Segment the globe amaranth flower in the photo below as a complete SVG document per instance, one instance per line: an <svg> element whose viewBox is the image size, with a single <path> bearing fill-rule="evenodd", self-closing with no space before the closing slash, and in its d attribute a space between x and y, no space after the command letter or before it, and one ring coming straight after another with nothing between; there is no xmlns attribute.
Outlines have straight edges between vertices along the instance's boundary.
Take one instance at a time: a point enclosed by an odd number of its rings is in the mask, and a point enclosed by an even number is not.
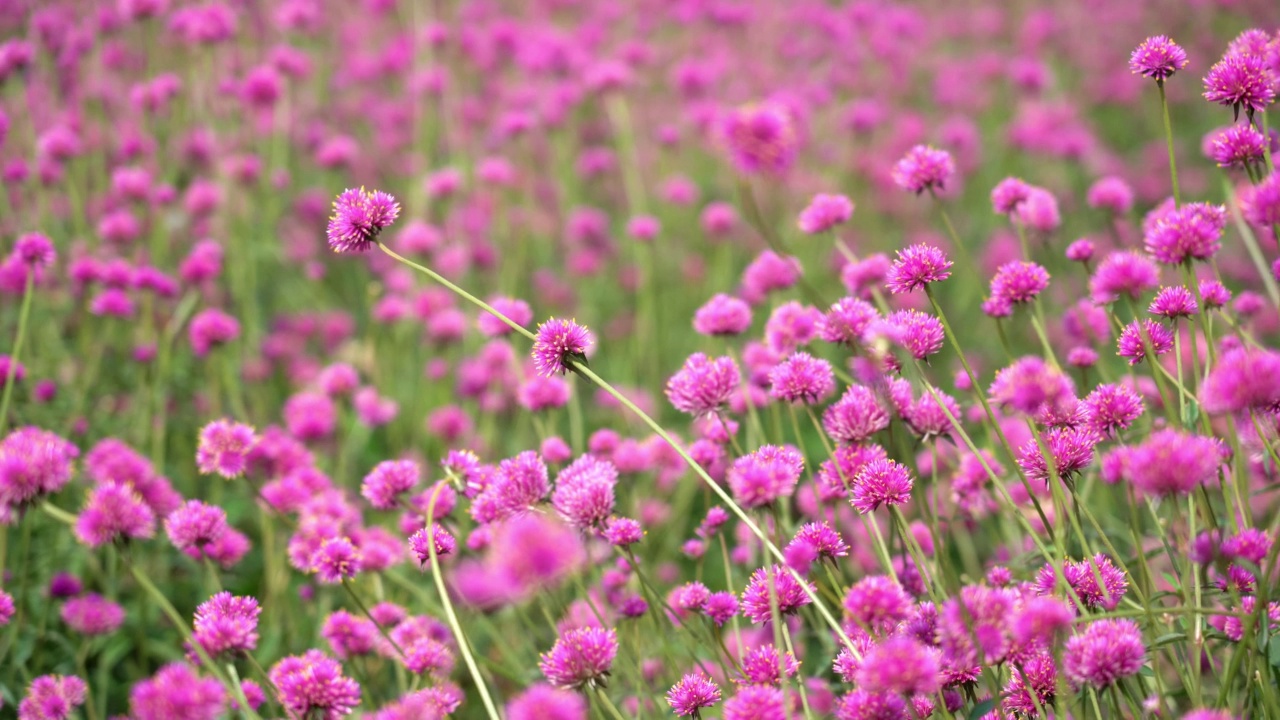
<svg viewBox="0 0 1280 720"><path fill-rule="evenodd" d="M873 646L863 657L855 677L859 688L873 692L894 692L904 694L919 693L932 694L941 687L941 663L939 651L908 635L899 635L888 638Z"/></svg>
<svg viewBox="0 0 1280 720"><path fill-rule="evenodd" d="M829 362L804 352L796 352L769 371L770 392L773 397L789 402L804 404L816 404L830 395L834 390L834 372Z"/></svg>
<svg viewBox="0 0 1280 720"><path fill-rule="evenodd" d="M75 676L45 675L36 678L32 681L25 696L17 708L18 720L64 720L72 716L76 708L84 704L87 696L87 684L80 678Z"/></svg>
<svg viewBox="0 0 1280 720"><path fill-rule="evenodd" d="M1044 234L1050 233L1061 225L1061 217L1056 198L1050 191L1037 187L1031 187L1025 199L1019 204L1012 214L1013 220L1020 225L1034 231Z"/></svg>
<svg viewBox="0 0 1280 720"><path fill-rule="evenodd" d="M1171 429L1153 431L1142 443L1130 447L1124 457L1124 475L1134 486L1146 495L1155 496L1184 495L1217 479L1219 467L1223 464L1223 447L1217 439L1183 432Z"/></svg>
<svg viewBox="0 0 1280 720"><path fill-rule="evenodd" d="M311 556L310 565L320 582L327 584L338 584L347 578L353 577L363 569L363 557L361 551L346 537L326 538Z"/></svg>
<svg viewBox="0 0 1280 720"><path fill-rule="evenodd" d="M851 495L850 500L854 508L864 514L872 512L883 505L898 506L908 503L914 483L909 470L894 460L878 459L865 464L851 482Z"/></svg>
<svg viewBox="0 0 1280 720"><path fill-rule="evenodd" d="M214 658L226 654L251 652L256 648L258 640L257 626L261 609L256 599L248 596L234 596L225 591L217 594L196 608L193 624L192 641L201 646L208 655Z"/></svg>
<svg viewBox="0 0 1280 720"><path fill-rule="evenodd" d="M77 633L90 636L105 635L116 631L124 623L125 613L123 607L94 593L90 593L69 600L63 605L60 615L63 621Z"/></svg>
<svg viewBox="0 0 1280 720"><path fill-rule="evenodd" d="M942 189L955 173L955 165L950 153L925 145L915 145L893 167L891 177L898 187L918 194L938 188Z"/></svg>
<svg viewBox="0 0 1280 720"><path fill-rule="evenodd" d="M860 385L850 385L839 400L827 407L823 414L822 423L827 434L838 443L847 444L854 444L863 442L878 432L887 428L890 422L890 417L871 389Z"/></svg>
<svg viewBox="0 0 1280 720"><path fill-rule="evenodd" d="M73 474L72 462L81 453L72 443L51 432L38 428L29 426L16 429L0 441L0 506L21 507L31 504L41 497L57 492L67 485Z"/></svg>
<svg viewBox="0 0 1280 720"><path fill-rule="evenodd" d="M743 333L751 326L752 316L750 305L743 300L722 293L714 296L694 313L693 326L698 333L709 336L731 336Z"/></svg>
<svg viewBox="0 0 1280 720"><path fill-rule="evenodd" d="M1280 353L1269 350L1261 350L1241 347L1223 353L1210 371L1200 389L1199 397L1203 410L1213 414L1218 414L1270 409L1280 405L1280 384L1273 379L1280 377Z"/></svg>
<svg viewBox="0 0 1280 720"><path fill-rule="evenodd" d="M13 250L13 257L28 268L44 269L50 266L55 262L57 255L52 241L45 235L38 233L27 233L22 235L16 240Z"/></svg>
<svg viewBox="0 0 1280 720"><path fill-rule="evenodd" d="M1267 147L1267 139L1250 124L1235 123L1221 130L1213 136L1207 152L1208 156L1221 167L1247 167L1251 164L1263 161Z"/></svg>
<svg viewBox="0 0 1280 720"><path fill-rule="evenodd" d="M1199 308L1194 296L1188 289L1182 286L1173 286L1163 288L1159 291L1148 308L1149 313L1171 319L1187 317L1198 313Z"/></svg>
<svg viewBox="0 0 1280 720"><path fill-rule="evenodd" d="M506 707L506 717L510 720L543 720L547 718L556 718L566 720L587 720L588 716L587 702L582 694L569 690L552 687L544 683L539 683L531 686L512 699Z"/></svg>
<svg viewBox="0 0 1280 720"><path fill-rule="evenodd" d="M320 720L333 720L350 714L360 702L361 688L356 681L343 675L340 663L318 650L311 649L303 654L285 657L272 667L268 675L277 690L277 699L287 712L297 717L316 718Z"/></svg>
<svg viewBox="0 0 1280 720"><path fill-rule="evenodd" d="M890 630L911 616L913 605L912 599L897 581L885 575L868 575L852 585L846 593L843 604L846 613L860 626L874 633Z"/></svg>
<svg viewBox="0 0 1280 720"><path fill-rule="evenodd" d="M90 492L84 507L73 527L74 534L81 543L93 548L118 540L150 538L155 532L155 513L130 483L110 481L95 486Z"/></svg>
<svg viewBox="0 0 1280 720"><path fill-rule="evenodd" d="M1010 679L1005 685L1002 704L1006 711L1016 713L1018 717L1037 717L1042 709L1052 707L1057 693L1057 669L1052 656L1044 652L1039 652L1018 663L1019 667L1013 672Z"/></svg>
<svg viewBox="0 0 1280 720"><path fill-rule="evenodd" d="M734 392L738 389L741 379L739 370L733 359L727 356L712 359L702 353L695 353L688 358L681 370L670 378L666 387L666 395L676 409L692 415L699 416L714 412L727 403Z"/></svg>
<svg viewBox="0 0 1280 720"><path fill-rule="evenodd" d="M721 692L719 687L708 677L700 673L687 673L667 692L666 699L676 716L683 717L697 715L701 709L713 706L721 701Z"/></svg>
<svg viewBox="0 0 1280 720"><path fill-rule="evenodd" d="M941 250L928 244L920 243L899 251L885 279L885 284L890 293L903 294L949 278L952 263Z"/></svg>
<svg viewBox="0 0 1280 720"><path fill-rule="evenodd" d="M1090 280L1090 293L1094 303L1105 304L1113 302L1124 296L1137 300L1141 294L1156 287L1159 282L1159 268L1143 254L1131 251L1111 253L1101 261Z"/></svg>
<svg viewBox="0 0 1280 720"><path fill-rule="evenodd" d="M498 312L510 319L518 325L523 326L532 320L533 314L529 304L522 300L508 297L495 297L490 299L488 304ZM482 334L489 337L503 337L515 331L510 326L496 315L485 311L478 316L477 323Z"/></svg>
<svg viewBox="0 0 1280 720"><path fill-rule="evenodd" d="M794 676L799 670L799 664L792 654L780 652L772 643L766 643L747 650L741 662L743 684L780 685L784 679Z"/></svg>
<svg viewBox="0 0 1280 720"><path fill-rule="evenodd" d="M1280 225L1280 172L1273 172L1261 182L1243 191L1240 196L1240 203L1241 211L1245 219L1256 226L1267 227Z"/></svg>
<svg viewBox="0 0 1280 720"><path fill-rule="evenodd" d="M1104 384L1096 387L1082 402L1087 426L1101 437L1111 437L1119 430L1127 429L1144 411L1142 396L1127 385Z"/></svg>
<svg viewBox="0 0 1280 720"><path fill-rule="evenodd" d="M229 529L225 511L218 506L210 505L198 500L189 500L165 517L164 524L166 534L177 549L197 559L202 558L207 549L223 537Z"/></svg>
<svg viewBox="0 0 1280 720"><path fill-rule="evenodd" d="M1114 610L1119 604L1127 590L1128 582L1123 571L1115 566L1107 555L1100 553L1093 557L1078 561L1065 561L1062 571L1062 578L1086 608L1095 609ZM1043 597L1059 594L1059 575L1051 563L1046 563L1036 579L1036 592Z"/></svg>
<svg viewBox="0 0 1280 720"><path fill-rule="evenodd" d="M594 340L590 332L584 327L571 320L551 319L539 326L531 353L534 363L535 371L540 375L546 377L567 373L574 364L586 365L586 351L593 344Z"/></svg>
<svg viewBox="0 0 1280 720"><path fill-rule="evenodd" d="M1226 219L1226 210L1224 206L1205 203L1188 203L1172 211L1158 216L1145 230L1144 242L1147 252L1160 262L1173 265L1195 260L1209 260L1218 251Z"/></svg>
<svg viewBox="0 0 1280 720"><path fill-rule="evenodd" d="M1146 662L1146 653L1141 632L1136 623L1127 619L1106 619L1093 622L1086 626L1083 632L1068 639L1063 650L1063 672L1076 686L1089 685L1100 688L1108 686L1125 677L1138 673Z"/></svg>
<svg viewBox="0 0 1280 720"><path fill-rule="evenodd" d="M328 243L333 252L364 252L373 246L382 230L391 225L399 215L400 207L393 196L381 191L367 191L362 187L358 189L346 189L333 201L333 213L329 221L327 231Z"/></svg>
<svg viewBox="0 0 1280 720"><path fill-rule="evenodd" d="M1141 325L1136 321L1126 325L1117 341L1118 355L1127 359L1130 365L1135 365L1146 359L1148 347L1157 357L1172 351L1174 344L1173 331L1161 323L1150 319L1144 319Z"/></svg>
<svg viewBox="0 0 1280 720"><path fill-rule="evenodd" d="M745 507L751 508L766 506L793 493L803 470L803 456L795 449L789 446L780 446L765 445L754 452L737 459L729 469L727 475L727 482L736 501Z"/></svg>
<svg viewBox="0 0 1280 720"><path fill-rule="evenodd" d="M1066 479L1072 478L1093 462L1094 448L1099 439L1089 428L1055 427L1042 434L1041 439L1052 461L1052 475L1047 458L1035 438L1026 441L1019 451L1018 464L1026 473L1028 478L1043 481L1047 484L1051 476Z"/></svg>
<svg viewBox="0 0 1280 720"><path fill-rule="evenodd" d="M744 615L754 623L759 624L768 621L772 616L772 601L776 603L780 615L786 615L798 612L799 608L812 602L810 595L815 592L811 584L807 590L790 570L781 565L773 565L759 568L753 572L742 594L740 606Z"/></svg>
<svg viewBox="0 0 1280 720"><path fill-rule="evenodd" d="M1049 274L1043 267L1035 263L1024 261L1012 261L999 267L990 284L991 296L1012 304L1024 303L1035 299L1049 284Z"/></svg>
<svg viewBox="0 0 1280 720"><path fill-rule="evenodd" d="M996 214L1006 215L1012 213L1022 202L1026 200L1032 186L1019 178L1013 177L1008 177L998 183L992 190L990 196L993 209Z"/></svg>
<svg viewBox="0 0 1280 720"><path fill-rule="evenodd" d="M1075 388L1069 377L1037 356L1024 356L997 372L987 393L992 401L1004 409L1011 409L1026 415L1037 415L1047 411L1060 411L1075 400Z"/></svg>
<svg viewBox="0 0 1280 720"><path fill-rule="evenodd" d="M876 320L880 319L880 314L870 303L854 297L845 297L833 304L819 323L818 334L825 342L853 347L864 342L868 331Z"/></svg>
<svg viewBox="0 0 1280 720"><path fill-rule="evenodd" d="M810 234L817 234L828 230L849 220L854 210L854 204L844 195L837 195L818 194L800 214L798 220L798 226L801 231Z"/></svg>
<svg viewBox="0 0 1280 720"><path fill-rule="evenodd" d="M618 649L616 630L590 626L565 631L557 640L551 650L539 657L539 668L553 686L564 688L579 688L597 683L608 677Z"/></svg>
<svg viewBox="0 0 1280 720"><path fill-rule="evenodd" d="M722 710L722 720L781 720L786 717L785 696L780 689L765 685L747 685L739 687L738 692L724 703Z"/></svg>
<svg viewBox="0 0 1280 720"><path fill-rule="evenodd" d="M1101 178L1091 185L1086 194L1086 201L1089 207L1102 210L1106 210L1116 215L1123 215L1131 210L1134 200L1134 192L1128 183L1121 178L1112 176Z"/></svg>
<svg viewBox="0 0 1280 720"><path fill-rule="evenodd" d="M1158 35L1146 39L1133 51L1129 64L1131 72L1162 82L1187 66L1188 60L1185 50L1164 35Z"/></svg>
<svg viewBox="0 0 1280 720"><path fill-rule="evenodd" d="M1275 78L1266 64L1266 58L1255 54L1236 51L1228 53L1218 62L1212 66L1204 78L1204 97L1211 102L1230 107L1237 119L1242 107L1251 119L1255 112L1264 110L1275 98Z"/></svg>
<svg viewBox="0 0 1280 720"><path fill-rule="evenodd" d="M367 499L374 508L382 510L394 509L402 498L416 486L420 477L420 469L417 463L411 460L391 460L381 462L364 478L361 488L361 495Z"/></svg>
<svg viewBox="0 0 1280 720"><path fill-rule="evenodd" d="M249 453L253 450L259 439L253 427L224 419L208 423L200 432L196 456L198 470L204 474L217 474L229 479L237 477L246 470Z"/></svg>
<svg viewBox="0 0 1280 720"><path fill-rule="evenodd" d="M239 322L232 316L217 308L206 308L198 313L192 318L189 330L189 339L196 357L204 357L214 348L225 344L237 338L241 332Z"/></svg>
<svg viewBox="0 0 1280 720"><path fill-rule="evenodd" d="M556 480L556 488L552 495L552 503L560 516L572 526L580 530L601 527L606 519L612 514L615 500L614 491L618 477L617 467L607 460L602 460L590 455L584 455L558 473Z"/></svg>
<svg viewBox="0 0 1280 720"><path fill-rule="evenodd" d="M945 335L943 325L939 319L927 313L912 309L894 311L878 326L894 343L902 346L914 359L923 360L936 353L941 349Z"/></svg>
<svg viewBox="0 0 1280 720"><path fill-rule="evenodd" d="M150 678L135 684L130 693L129 717L138 720L172 720L177 717L186 720L213 720L223 716L227 706L227 696L220 682L214 678L202 678L184 663L173 663L163 667Z"/></svg>
<svg viewBox="0 0 1280 720"><path fill-rule="evenodd" d="M803 545L809 548L812 552L814 557L834 561L838 558L847 556L850 549L838 532L825 522L814 522L803 525L797 532L787 547Z"/></svg>
<svg viewBox="0 0 1280 720"><path fill-rule="evenodd" d="M430 557L433 550L437 558L453 554L456 549L456 540L449 531L437 524L419 529L409 537L409 549L418 560L420 565L424 566L430 563Z"/></svg>
<svg viewBox="0 0 1280 720"><path fill-rule="evenodd" d="M748 104L729 111L722 119L719 128L721 141L728 151L735 167L741 172L748 174L781 174L788 170L795 160L800 140L793 114L784 106L777 103L767 102L759 104Z"/></svg>

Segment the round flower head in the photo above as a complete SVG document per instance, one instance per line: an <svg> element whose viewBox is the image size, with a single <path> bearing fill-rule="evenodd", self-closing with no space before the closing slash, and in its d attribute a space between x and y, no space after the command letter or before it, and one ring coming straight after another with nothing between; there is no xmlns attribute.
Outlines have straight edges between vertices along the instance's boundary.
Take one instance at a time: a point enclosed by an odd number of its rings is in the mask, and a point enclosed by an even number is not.
<svg viewBox="0 0 1280 720"><path fill-rule="evenodd" d="M536 372L541 376L548 377L568 372L572 364L586 364L586 350L593 344L593 338L588 330L574 322L552 318L539 326L532 350L532 355Z"/></svg>
<svg viewBox="0 0 1280 720"><path fill-rule="evenodd" d="M1112 610L1119 605L1128 587L1128 582L1123 571L1116 567L1105 554L1100 553L1091 558L1076 562L1067 560L1063 568L1063 578L1086 608ZM1037 578L1036 590L1039 595L1046 596L1053 595L1059 591L1058 575L1051 563L1046 563Z"/></svg>
<svg viewBox="0 0 1280 720"><path fill-rule="evenodd" d="M1131 208L1134 200L1134 192L1127 182L1117 177L1104 177L1095 182L1088 190L1086 199L1089 206L1096 209L1106 210L1116 215L1126 214Z"/></svg>
<svg viewBox="0 0 1280 720"><path fill-rule="evenodd" d="M238 337L240 332L240 327L238 322L235 318L216 308L208 308L197 313L192 319L189 330L189 338L194 352L197 357L204 357L215 347L223 345Z"/></svg>
<svg viewBox="0 0 1280 720"><path fill-rule="evenodd" d="M506 717L510 720L543 720L550 718L565 720L587 720L588 716L587 702L582 695L574 691L556 688L546 684L539 683L530 687L512 699L506 708Z"/></svg>
<svg viewBox="0 0 1280 720"><path fill-rule="evenodd" d="M329 221L327 232L329 246L335 252L362 252L370 249L383 229L391 225L399 214L400 206L392 196L382 191L366 191L363 187L358 189L347 189L333 201L333 214Z"/></svg>
<svg viewBox="0 0 1280 720"><path fill-rule="evenodd" d="M666 395L674 407L682 412L697 416L713 413L726 403L738 388L741 379L738 367L732 358L727 356L712 359L701 353L696 353L687 359L682 369L670 378L666 387Z"/></svg>
<svg viewBox="0 0 1280 720"><path fill-rule="evenodd" d="M1136 365L1146 358L1148 345L1157 357L1172 351L1174 344L1173 331L1162 324L1147 318L1140 328L1136 321L1126 326L1117 341L1118 355L1127 359L1130 365Z"/></svg>
<svg viewBox="0 0 1280 720"><path fill-rule="evenodd" d="M131 483L108 481L95 486L88 496L83 510L77 518L73 531L79 541L93 549L113 541L125 539L150 538L155 532L155 513Z"/></svg>
<svg viewBox="0 0 1280 720"><path fill-rule="evenodd" d="M872 512L883 505L898 506L909 503L913 482L909 470L904 466L892 460L878 459L867 463L851 481L852 494L850 500L856 510L864 514Z"/></svg>
<svg viewBox="0 0 1280 720"><path fill-rule="evenodd" d="M1094 448L1099 439L1091 430L1071 427L1056 427L1043 434L1042 441L1052 460L1053 474L1060 478L1071 478L1088 466L1093 460ZM1032 438L1025 443L1020 450L1018 462L1030 479L1043 481L1047 484L1050 478L1050 470L1049 463L1036 439Z"/></svg>
<svg viewBox="0 0 1280 720"><path fill-rule="evenodd" d="M765 445L756 451L737 459L727 473L727 481L735 499L742 505L750 508L766 506L793 493L803 469L803 456L793 448Z"/></svg>
<svg viewBox="0 0 1280 720"><path fill-rule="evenodd" d="M221 684L214 678L201 678L185 664L174 663L165 666L149 679L136 683L130 694L130 717L139 720L170 720L177 717L186 720L213 720L223 716L227 702L226 694Z"/></svg>
<svg viewBox="0 0 1280 720"><path fill-rule="evenodd" d="M863 442L876 433L887 428L890 423L889 415L870 389L860 385L851 385L840 398L823 412L822 424L828 435L839 443L854 444Z"/></svg>
<svg viewBox="0 0 1280 720"><path fill-rule="evenodd" d="M83 635L93 636L110 634L120 628L125 618L125 611L121 606L94 593L90 593L67 601L63 606L60 614L63 621L74 631Z"/></svg>
<svg viewBox="0 0 1280 720"><path fill-rule="evenodd" d="M1035 263L1024 261L1012 261L1001 266L997 271L990 284L991 296L1008 303L1016 304L1028 302L1035 299L1049 284L1049 274L1043 267Z"/></svg>
<svg viewBox="0 0 1280 720"><path fill-rule="evenodd" d="M991 200L994 212L998 214L1007 215L1013 212L1028 196L1031 186L1019 178L1013 177L1008 177L998 183L991 192Z"/></svg>
<svg viewBox="0 0 1280 720"><path fill-rule="evenodd" d="M781 565L774 565L757 569L752 575L742 595L741 608L744 615L754 623L764 623L772 618L772 602L776 602L778 611L781 615L793 614L812 601L809 593L788 569ZM817 592L810 586L810 592Z"/></svg>
<svg viewBox="0 0 1280 720"><path fill-rule="evenodd" d="M1217 364L1213 366L1200 390L1200 401L1204 410L1212 415L1257 410L1268 410L1280 404L1280 385L1273 380L1280 376L1280 353L1267 350L1257 350L1242 347L1228 351L1220 356Z"/></svg>
<svg viewBox="0 0 1280 720"><path fill-rule="evenodd" d="M1223 464L1222 447L1217 439L1165 429L1151 433L1141 444L1131 447L1124 459L1125 476L1144 494L1154 496L1184 495L1217 479L1218 469Z"/></svg>
<svg viewBox="0 0 1280 720"><path fill-rule="evenodd" d="M1161 82L1187 66L1188 59L1184 50L1166 36L1160 35L1147 38L1133 51L1129 64L1130 70L1135 74L1149 77Z"/></svg>
<svg viewBox="0 0 1280 720"><path fill-rule="evenodd" d="M337 584L359 573L363 566L361 553L347 537L325 539L310 559L311 566L321 582L327 584Z"/></svg>
<svg viewBox="0 0 1280 720"><path fill-rule="evenodd" d="M939 319L927 313L912 309L906 309L891 313L880 327L882 331L886 329L891 340L905 348L911 356L918 360L923 360L936 353L941 349L944 339L944 329Z"/></svg>
<svg viewBox="0 0 1280 720"><path fill-rule="evenodd" d="M791 653L781 653L772 643L765 643L749 650L742 659L742 679L744 683L776 686L781 684L784 679L794 676L799 671L799 663Z"/></svg>
<svg viewBox="0 0 1280 720"><path fill-rule="evenodd" d="M1157 260L1163 263L1174 265L1194 260L1206 260L1212 258L1220 247L1220 240L1226 220L1226 210L1223 206L1204 203L1190 203L1161 216L1146 230L1144 241L1147 251Z"/></svg>
<svg viewBox="0 0 1280 720"><path fill-rule="evenodd" d="M916 244L898 252L886 278L886 287L891 293L902 294L924 287L931 283L947 279L950 275L951 262L940 249L926 244Z"/></svg>
<svg viewBox="0 0 1280 720"><path fill-rule="evenodd" d="M849 220L854 210L853 204L845 195L837 195L817 194L801 213L798 220L798 226L801 231L810 234L817 234L828 230Z"/></svg>
<svg viewBox="0 0 1280 720"><path fill-rule="evenodd" d="M87 684L77 676L44 675L32 681L26 695L18 706L17 713L19 720L64 720L72 716L76 707L84 704L87 694Z"/></svg>
<svg viewBox="0 0 1280 720"><path fill-rule="evenodd" d="M1141 632L1134 621L1126 619L1103 619L1089 624L1083 632L1068 639L1063 652L1063 668L1066 675L1076 686L1089 685L1100 688L1108 686L1125 677L1138 673L1146 662L1146 654Z"/></svg>
<svg viewBox="0 0 1280 720"><path fill-rule="evenodd" d="M30 268L46 268L52 265L56 259L56 253L52 241L46 236L39 233L28 233L19 237L14 246L13 255L24 265Z"/></svg>
<svg viewBox="0 0 1280 720"><path fill-rule="evenodd" d="M1075 388L1069 377L1053 367L1037 356L1024 356L1009 366L998 371L988 392L991 399L1003 408L1012 409L1027 415L1036 415L1046 411L1059 411L1075 398Z"/></svg>
<svg viewBox="0 0 1280 720"><path fill-rule="evenodd" d="M572 526L581 530L600 527L613 511L615 498L614 489L617 483L618 471L613 464L590 455L584 455L559 472L556 479L556 487L552 497L552 504L560 515Z"/></svg>
<svg viewBox="0 0 1280 720"><path fill-rule="evenodd" d="M1013 635L1015 640L1022 645L1049 644L1061 633L1069 630L1076 616L1074 606L1068 602L1049 595L1024 599L1013 621Z"/></svg>
<svg viewBox="0 0 1280 720"><path fill-rule="evenodd" d="M287 656L272 667L267 675L277 690L277 699L291 716L321 720L335 720L351 713L360 702L361 696L360 685L354 680L343 676L340 663L318 650L311 649L302 655Z"/></svg>
<svg viewBox="0 0 1280 720"><path fill-rule="evenodd" d="M1245 109L1247 115L1252 118L1255 112L1265 109L1275 98L1275 79L1266 64L1266 58L1256 54L1236 51L1230 52L1210 68L1204 79L1204 97L1211 102L1231 107L1237 119L1241 108Z"/></svg>
<svg viewBox="0 0 1280 720"><path fill-rule="evenodd" d="M1238 123L1229 126L1219 132L1213 137L1207 155L1221 167L1247 167L1252 163L1260 162L1264 160L1267 141L1260 132L1251 125Z"/></svg>
<svg viewBox="0 0 1280 720"><path fill-rule="evenodd" d="M67 485L73 474L72 461L81 454L74 445L52 432L29 426L17 429L0 441L0 506L21 507L34 503L40 497L57 492Z"/></svg>
<svg viewBox="0 0 1280 720"><path fill-rule="evenodd" d="M532 320L533 315L528 303L522 300L506 297L491 298L488 304L500 313L513 321L518 325L523 326ZM488 337L503 337L514 331L508 324L495 315L488 312L482 312L477 320L480 331Z"/></svg>
<svg viewBox="0 0 1280 720"><path fill-rule="evenodd" d="M1013 219L1021 225L1029 229L1045 234L1052 232L1061 224L1061 218L1056 198L1053 194L1043 188L1031 187L1025 200L1019 204L1013 214Z"/></svg>
<svg viewBox="0 0 1280 720"><path fill-rule="evenodd" d="M1160 289L1147 310L1152 314L1171 319L1186 317L1197 314L1198 306L1192 293L1183 286L1173 286Z"/></svg>
<svg viewBox="0 0 1280 720"><path fill-rule="evenodd" d="M700 673L687 673L667 693L667 701L676 715L681 717L692 716L698 713L700 709L712 706L721 701L721 692L719 687L708 677Z"/></svg>
<svg viewBox="0 0 1280 720"><path fill-rule="evenodd" d="M1247 221L1257 226L1264 227L1280 226L1280 172L1273 172L1264 180L1241 193L1240 200L1241 211Z"/></svg>
<svg viewBox="0 0 1280 720"><path fill-rule="evenodd" d="M739 687L738 693L725 702L722 709L722 720L784 720L787 716L785 696L780 689L765 685L747 685Z"/></svg>
<svg viewBox="0 0 1280 720"><path fill-rule="evenodd" d="M233 596L228 592L220 592L197 607L194 618L192 640L199 645L212 657L228 654L251 652L256 648L258 640L257 624L261 610L255 597Z"/></svg>
<svg viewBox="0 0 1280 720"><path fill-rule="evenodd" d="M770 392L773 397L789 402L803 404L816 404L830 395L834 390L834 378L832 366L825 360L814 357L804 352L796 352L773 368L769 373Z"/></svg>
<svg viewBox="0 0 1280 720"><path fill-rule="evenodd" d="M361 493L375 509L390 510L396 507L400 499L417 485L420 475L420 470L416 462L410 460L382 461L364 478L361 488Z"/></svg>
<svg viewBox="0 0 1280 720"><path fill-rule="evenodd" d="M540 656L539 667L549 682L556 687L567 688L579 688L601 682L608 676L618 649L617 631L593 626L573 629L562 634L550 651Z"/></svg>
<svg viewBox="0 0 1280 720"><path fill-rule="evenodd" d="M788 170L794 161L799 144L799 137L792 114L783 106L775 103L746 105L732 110L723 118L720 128L722 142L727 147L734 165L741 172L748 174L764 173L769 174L779 174Z"/></svg>
<svg viewBox="0 0 1280 720"><path fill-rule="evenodd" d="M872 647L863 657L856 674L856 683L862 689L874 692L895 692L905 694L918 693L931 694L939 689L941 681L940 652L924 644L909 635L899 635L887 639Z"/></svg>
<svg viewBox="0 0 1280 720"><path fill-rule="evenodd" d="M1112 253L1102 260L1090 280L1090 293L1095 303L1104 304L1113 302L1125 295L1137 300L1142 293L1157 287L1159 280L1159 269L1152 261L1142 254L1130 251Z"/></svg>
<svg viewBox="0 0 1280 720"><path fill-rule="evenodd" d="M166 533L176 548L198 559L202 557L207 548L221 539L228 529L225 511L219 507L206 504L198 500L189 500L165 518L164 525Z"/></svg>
<svg viewBox="0 0 1280 720"><path fill-rule="evenodd" d="M911 598L898 582L887 576L881 575L868 575L852 585L847 592L843 604L848 615L860 626L871 632L883 632L908 619L911 614L913 604Z"/></svg>
<svg viewBox="0 0 1280 720"><path fill-rule="evenodd" d="M433 550L437 558L453 554L456 549L456 540L450 532L437 524L417 530L409 539L410 550L418 560L420 565L425 566L431 562L430 557Z"/></svg>
<svg viewBox="0 0 1280 720"><path fill-rule="evenodd" d="M909 150L904 157L895 164L891 173L892 179L900 188L919 194L935 188L943 188L945 184L955 173L955 163L948 152L924 145L916 145Z"/></svg>
<svg viewBox="0 0 1280 720"><path fill-rule="evenodd" d="M863 342L868 331L880 315L874 306L863 300L852 297L845 297L833 304L819 324L819 336L826 342L854 347Z"/></svg>
<svg viewBox="0 0 1280 720"><path fill-rule="evenodd" d="M751 307L745 301L725 294L717 294L696 311L693 321L694 330L703 335L714 336L729 336L741 334L750 327L752 319Z"/></svg>
<svg viewBox="0 0 1280 720"><path fill-rule="evenodd" d="M251 426L222 419L210 423L203 428L200 433L196 457L199 471L204 474L215 473L229 479L237 477L245 471L249 454L257 444L258 438Z"/></svg>
<svg viewBox="0 0 1280 720"><path fill-rule="evenodd" d="M1082 401L1086 425L1101 437L1110 437L1118 430L1126 429L1144 412L1142 396L1126 385L1104 384L1097 387Z"/></svg>

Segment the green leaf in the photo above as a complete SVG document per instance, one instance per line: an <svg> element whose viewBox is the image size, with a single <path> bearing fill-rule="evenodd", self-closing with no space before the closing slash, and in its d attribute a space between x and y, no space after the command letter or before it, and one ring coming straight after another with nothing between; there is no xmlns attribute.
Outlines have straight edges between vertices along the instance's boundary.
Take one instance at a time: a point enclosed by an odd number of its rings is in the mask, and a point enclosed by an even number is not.
<svg viewBox="0 0 1280 720"><path fill-rule="evenodd" d="M972 720L980 718L988 713L994 708L995 700L993 699L988 699L976 705L970 713L968 717Z"/></svg>
<svg viewBox="0 0 1280 720"><path fill-rule="evenodd" d="M1176 641L1186 639L1187 634L1180 632L1166 634L1159 637L1155 640L1154 645L1156 647L1161 647L1172 643Z"/></svg>
<svg viewBox="0 0 1280 720"><path fill-rule="evenodd" d="M1269 663L1274 667L1280 668L1280 636L1274 636L1269 640L1268 655Z"/></svg>

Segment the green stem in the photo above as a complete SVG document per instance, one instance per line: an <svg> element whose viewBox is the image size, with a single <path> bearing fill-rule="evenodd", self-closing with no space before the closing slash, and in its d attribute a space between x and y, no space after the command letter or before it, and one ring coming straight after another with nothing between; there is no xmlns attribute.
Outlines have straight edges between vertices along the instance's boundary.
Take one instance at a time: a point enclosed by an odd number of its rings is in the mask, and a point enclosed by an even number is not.
<svg viewBox="0 0 1280 720"><path fill-rule="evenodd" d="M0 402L0 432L7 427L8 413L16 377L19 360L25 337L27 324L34 292L34 269L28 268L27 275L13 352L11 353L3 390L3 398Z"/></svg>
<svg viewBox="0 0 1280 720"><path fill-rule="evenodd" d="M1181 203L1172 132L1170 116L1163 79L1158 79L1157 83L1161 104L1171 176L1173 196L1175 201L1175 207L1180 207Z"/></svg>

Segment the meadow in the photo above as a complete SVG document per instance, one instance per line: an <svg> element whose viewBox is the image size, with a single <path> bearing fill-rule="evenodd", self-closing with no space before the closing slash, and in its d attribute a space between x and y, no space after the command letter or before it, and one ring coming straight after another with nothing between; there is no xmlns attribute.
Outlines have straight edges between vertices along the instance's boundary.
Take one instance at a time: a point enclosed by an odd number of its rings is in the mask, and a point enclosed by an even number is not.
<svg viewBox="0 0 1280 720"><path fill-rule="evenodd" d="M1270 113L1280 89L1280 9L1270 0L1016 2L843 0L14 0L0 3L0 717L24 720L431 719L1007 720L1030 718L1280 719L1280 493L1280 123Z"/></svg>

